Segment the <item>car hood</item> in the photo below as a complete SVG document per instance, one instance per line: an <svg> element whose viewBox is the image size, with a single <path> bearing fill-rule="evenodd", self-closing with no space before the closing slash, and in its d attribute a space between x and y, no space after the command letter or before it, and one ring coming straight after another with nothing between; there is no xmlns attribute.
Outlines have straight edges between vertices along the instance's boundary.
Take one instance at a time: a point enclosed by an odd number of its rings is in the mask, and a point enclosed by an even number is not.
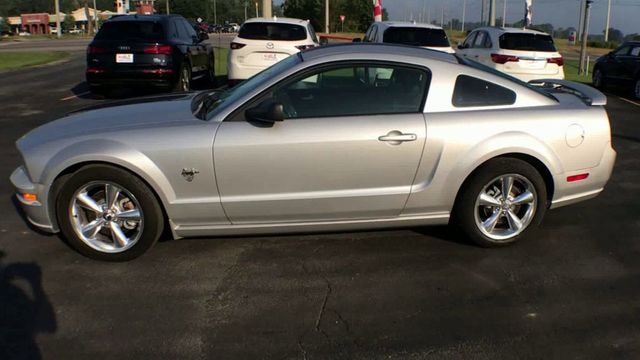
<svg viewBox="0 0 640 360"><path fill-rule="evenodd" d="M24 149L51 141L85 135L105 134L128 129L141 127L162 126L177 122L192 121L202 121L193 116L191 109L191 102L196 93L174 94L112 102L77 110L60 119L50 122L32 130L17 141L18 148Z"/></svg>

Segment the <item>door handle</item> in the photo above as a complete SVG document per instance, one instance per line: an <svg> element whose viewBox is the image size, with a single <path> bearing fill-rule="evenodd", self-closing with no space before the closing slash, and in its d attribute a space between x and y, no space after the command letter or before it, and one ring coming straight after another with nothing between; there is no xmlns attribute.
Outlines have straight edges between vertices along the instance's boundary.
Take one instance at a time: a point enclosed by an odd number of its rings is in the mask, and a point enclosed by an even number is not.
<svg viewBox="0 0 640 360"><path fill-rule="evenodd" d="M394 130L385 135L378 137L378 140L390 143L392 145L398 145L402 143L402 142L413 141L417 140L417 134L406 133L406 134L396 130Z"/></svg>

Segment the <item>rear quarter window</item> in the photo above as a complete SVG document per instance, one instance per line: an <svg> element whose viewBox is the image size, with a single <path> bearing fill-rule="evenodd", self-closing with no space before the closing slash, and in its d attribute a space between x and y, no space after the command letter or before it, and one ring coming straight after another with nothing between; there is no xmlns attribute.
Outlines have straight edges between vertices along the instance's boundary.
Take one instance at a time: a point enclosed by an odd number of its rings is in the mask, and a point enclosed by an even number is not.
<svg viewBox="0 0 640 360"><path fill-rule="evenodd" d="M551 36L542 34L522 33L506 33L500 36L499 41L500 48L509 50L532 51L553 52L557 51Z"/></svg>
<svg viewBox="0 0 640 360"><path fill-rule="evenodd" d="M123 21L119 22L105 22L100 29L98 33L95 37L96 40L119 40L133 42L144 42L164 40L165 37L163 27L161 23L149 21Z"/></svg>
<svg viewBox="0 0 640 360"><path fill-rule="evenodd" d="M452 101L454 107L479 107L490 106L511 105L515 103L516 95L514 91L487 81L466 75L459 75L456 80Z"/></svg>
<svg viewBox="0 0 640 360"><path fill-rule="evenodd" d="M245 23L241 28L238 36L241 38L253 40L263 40L286 41L296 41L305 40L307 37L307 33L304 26L294 24L274 23L260 23L255 22L251 23Z"/></svg>

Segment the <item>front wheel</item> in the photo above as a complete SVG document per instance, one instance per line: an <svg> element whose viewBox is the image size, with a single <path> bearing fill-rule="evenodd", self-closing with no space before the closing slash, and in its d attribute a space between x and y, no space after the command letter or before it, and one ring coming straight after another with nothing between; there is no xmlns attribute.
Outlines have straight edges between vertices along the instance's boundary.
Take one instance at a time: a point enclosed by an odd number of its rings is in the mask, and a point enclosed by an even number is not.
<svg viewBox="0 0 640 360"><path fill-rule="evenodd" d="M601 89L605 87L605 83L604 76L601 70L599 69L595 69L592 76L592 83L595 88Z"/></svg>
<svg viewBox="0 0 640 360"><path fill-rule="evenodd" d="M522 160L509 158L492 159L476 172L465 184L454 208L453 219L457 225L470 240L483 247L491 247L504 246L517 241L538 225L541 221L547 208L547 193L544 181L538 171L530 164Z"/></svg>
<svg viewBox="0 0 640 360"><path fill-rule="evenodd" d="M174 91L179 91L186 92L190 91L191 85L191 72L189 64L185 59L180 67L178 79L174 87Z"/></svg>
<svg viewBox="0 0 640 360"><path fill-rule="evenodd" d="M127 261L142 255L158 240L163 228L163 213L155 196L144 182L132 174L120 168L104 165L91 165L82 168L67 178L60 186L57 197L56 206L57 217L62 233L72 247L82 254L93 259L109 261Z"/></svg>

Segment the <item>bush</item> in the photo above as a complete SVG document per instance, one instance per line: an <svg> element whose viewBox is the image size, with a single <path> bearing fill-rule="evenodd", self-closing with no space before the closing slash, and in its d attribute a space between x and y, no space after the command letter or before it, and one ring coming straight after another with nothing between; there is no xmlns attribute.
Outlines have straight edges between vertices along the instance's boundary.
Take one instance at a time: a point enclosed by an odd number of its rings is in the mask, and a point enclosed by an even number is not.
<svg viewBox="0 0 640 360"><path fill-rule="evenodd" d="M618 47L620 45L616 42L592 41L588 41L587 44L590 47L599 48L610 49L614 49Z"/></svg>

